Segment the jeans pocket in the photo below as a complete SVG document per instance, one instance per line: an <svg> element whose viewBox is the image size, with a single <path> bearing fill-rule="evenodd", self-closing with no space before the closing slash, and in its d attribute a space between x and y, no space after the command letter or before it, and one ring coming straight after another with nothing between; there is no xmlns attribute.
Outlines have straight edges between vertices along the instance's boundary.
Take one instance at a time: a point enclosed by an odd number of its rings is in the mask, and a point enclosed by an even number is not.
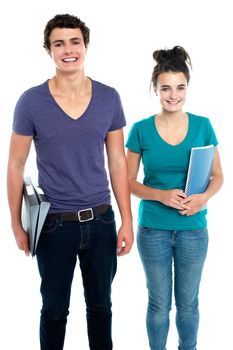
<svg viewBox="0 0 233 350"><path fill-rule="evenodd" d="M138 226L138 234L141 234L146 233L152 231L152 229L151 228L139 225Z"/></svg>
<svg viewBox="0 0 233 350"><path fill-rule="evenodd" d="M59 225L59 221L57 220L46 219L46 220L43 226L42 232L45 234L49 234L54 233Z"/></svg>
<svg viewBox="0 0 233 350"><path fill-rule="evenodd" d="M106 212L103 213L98 215L98 218L102 223L107 224L111 224L115 221L115 217L114 212L112 208L113 207L111 207L107 209Z"/></svg>
<svg viewBox="0 0 233 350"><path fill-rule="evenodd" d="M194 233L198 234L202 233L206 234L204 233L208 233L208 229L207 228L203 228L203 229L194 230Z"/></svg>

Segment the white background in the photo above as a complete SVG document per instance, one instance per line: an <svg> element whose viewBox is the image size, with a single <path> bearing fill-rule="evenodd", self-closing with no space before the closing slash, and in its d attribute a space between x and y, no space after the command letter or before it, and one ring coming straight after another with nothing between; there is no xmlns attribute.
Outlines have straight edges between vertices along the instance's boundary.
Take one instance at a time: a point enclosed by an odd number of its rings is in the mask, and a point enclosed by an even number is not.
<svg viewBox="0 0 233 350"><path fill-rule="evenodd" d="M18 2L7 1L1 9L1 51L0 60L1 64L0 143L0 192L1 196L0 207L1 230L0 235L0 296L1 326L0 348L7 350L39 350L38 334L39 316L41 304L39 289L40 282L35 259L27 258L17 248L11 230L6 195L6 167L13 112L15 104L20 94L29 87L39 84L54 75L53 63L42 47L44 25L57 13L68 13L76 15L86 22L91 30L91 40L86 65L86 73L94 79L115 87L120 92L126 115L128 125L125 129L125 138L132 123L158 111L159 105L153 93L149 93L150 79L153 67L152 52L157 49L179 45L184 46L191 56L193 67L186 106L186 110L210 118L219 140L219 146L225 177L224 187L218 195L210 201L208 214L210 243L208 256L204 270L200 296L201 317L198 350L212 350L233 349L232 330L232 302L233 290L231 282L232 278L232 189L230 185L232 167L231 163L232 143L232 53L232 13L230 9L230 1L223 0L217 3L206 1L169 1L131 0L66 1L52 0L45 2L38 2L22 0ZM114 350L148 350L145 320L147 294L143 272L135 244L130 255L120 258L118 262L118 272L113 284L113 328ZM72 295L65 347L66 350L77 349L84 350L88 349L86 332L85 309L80 273L77 267L73 283ZM175 306L171 313L171 326L168 342L168 350L177 349L177 335L174 322ZM27 165L26 173L36 177L34 157L33 151ZM135 230L138 201L133 197L132 202ZM119 217L117 213L117 221L119 225Z"/></svg>

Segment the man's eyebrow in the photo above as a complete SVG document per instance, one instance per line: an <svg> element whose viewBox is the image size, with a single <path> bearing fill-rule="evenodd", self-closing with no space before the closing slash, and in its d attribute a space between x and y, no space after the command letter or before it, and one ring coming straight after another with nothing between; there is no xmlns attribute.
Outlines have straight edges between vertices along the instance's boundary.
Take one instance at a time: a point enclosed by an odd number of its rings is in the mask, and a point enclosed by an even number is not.
<svg viewBox="0 0 233 350"><path fill-rule="evenodd" d="M65 40L56 40L52 41L52 44L57 43L63 42Z"/></svg>
<svg viewBox="0 0 233 350"><path fill-rule="evenodd" d="M59 43L61 43L65 41L63 39L59 39L57 40L52 41L52 44ZM70 38L69 41L78 40L80 40L81 42L82 38L78 37L73 37L75 38Z"/></svg>

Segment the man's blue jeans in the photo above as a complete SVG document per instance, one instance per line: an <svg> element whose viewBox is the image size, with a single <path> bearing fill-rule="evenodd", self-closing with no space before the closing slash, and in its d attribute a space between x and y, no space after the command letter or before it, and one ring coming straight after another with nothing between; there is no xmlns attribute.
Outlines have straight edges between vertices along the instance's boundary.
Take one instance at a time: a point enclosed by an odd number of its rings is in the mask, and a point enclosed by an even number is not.
<svg viewBox="0 0 233 350"><path fill-rule="evenodd" d="M149 297L147 315L147 331L151 350L165 350L169 326L169 313L171 309L173 284L173 276L172 266L174 263L174 291L176 307L176 324L179 336L179 350L196 350L197 335L199 320L198 298L200 281L208 245L208 233L207 229L191 231L174 231L160 230L145 228L139 226L137 238L138 248L145 272Z"/></svg>
<svg viewBox="0 0 233 350"><path fill-rule="evenodd" d="M37 253L37 258L40 275L42 280L41 285L41 292L43 303L41 312L40 333L41 350L63 350L67 318L69 311L70 295L74 269L76 265L77 255L79 259L83 282L86 306L86 310L89 344L91 350L108 350L112 349L111 329L111 321L112 317L111 308L111 285L116 272L117 262L116 247L117 249L117 237L113 211L110 207L105 213L97 216L94 220L82 223L75 221L52 220L46 219L38 246Z"/></svg>

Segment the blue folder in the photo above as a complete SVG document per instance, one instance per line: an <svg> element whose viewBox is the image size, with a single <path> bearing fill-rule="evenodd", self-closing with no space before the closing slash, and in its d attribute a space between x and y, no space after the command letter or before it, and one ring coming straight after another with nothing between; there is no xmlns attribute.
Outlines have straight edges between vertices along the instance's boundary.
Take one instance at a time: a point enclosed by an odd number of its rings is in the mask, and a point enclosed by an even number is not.
<svg viewBox="0 0 233 350"><path fill-rule="evenodd" d="M198 147L192 148L191 151L189 164L185 190L186 195L199 194L204 193L210 181L212 169L214 157L215 147L214 145L207 145L209 146Z"/></svg>

